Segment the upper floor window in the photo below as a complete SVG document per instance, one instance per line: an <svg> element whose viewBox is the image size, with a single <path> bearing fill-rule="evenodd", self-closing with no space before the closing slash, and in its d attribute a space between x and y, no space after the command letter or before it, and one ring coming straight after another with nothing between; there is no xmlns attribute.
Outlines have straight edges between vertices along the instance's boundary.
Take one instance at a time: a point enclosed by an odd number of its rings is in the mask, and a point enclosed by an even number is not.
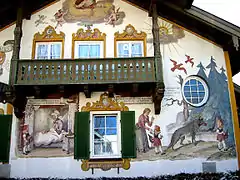
<svg viewBox="0 0 240 180"><path fill-rule="evenodd" d="M36 45L36 49L35 51L37 52L35 56L35 59L60 59L61 57L61 52L62 54L61 49L62 49L61 46L62 46L61 42L37 42Z"/></svg>
<svg viewBox="0 0 240 180"><path fill-rule="evenodd" d="M143 47L143 42L141 41L118 41L117 44L117 57L142 57L144 56Z"/></svg>
<svg viewBox="0 0 240 180"><path fill-rule="evenodd" d="M85 32L83 29L79 29L77 32L72 35L72 45L73 43L72 52L72 58L101 58L105 57L105 50L106 36L105 34L100 32L98 29L93 29L95 30L87 29Z"/></svg>
<svg viewBox="0 0 240 180"><path fill-rule="evenodd" d="M55 30L52 26L48 26L48 28L47 26L42 34L39 33L39 32L34 35L33 43L32 58L35 59L59 59L64 57L63 54L64 54L63 49L64 51L64 42L65 34L62 32L61 31L58 35Z"/></svg>
<svg viewBox="0 0 240 180"><path fill-rule="evenodd" d="M146 56L146 33L142 32L138 33L133 26L129 24L130 25L127 25L123 33L116 32L115 35L114 39L115 43L115 57L141 57Z"/></svg>

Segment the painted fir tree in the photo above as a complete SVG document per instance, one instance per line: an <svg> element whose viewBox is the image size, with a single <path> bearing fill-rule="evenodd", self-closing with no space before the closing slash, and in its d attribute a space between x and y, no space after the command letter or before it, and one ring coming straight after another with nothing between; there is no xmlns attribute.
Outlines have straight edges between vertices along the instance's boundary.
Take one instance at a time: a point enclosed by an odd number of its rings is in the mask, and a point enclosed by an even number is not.
<svg viewBox="0 0 240 180"><path fill-rule="evenodd" d="M197 66L199 69L198 73L196 74L201 77L205 80L207 81L207 76L205 72L206 69L205 68L202 64L201 61Z"/></svg>

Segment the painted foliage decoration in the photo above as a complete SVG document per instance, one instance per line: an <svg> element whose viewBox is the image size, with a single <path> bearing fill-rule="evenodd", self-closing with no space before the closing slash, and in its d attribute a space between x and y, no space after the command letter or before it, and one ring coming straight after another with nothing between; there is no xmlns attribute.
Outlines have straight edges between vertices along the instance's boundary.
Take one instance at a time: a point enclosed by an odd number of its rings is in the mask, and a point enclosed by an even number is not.
<svg viewBox="0 0 240 180"><path fill-rule="evenodd" d="M48 24L48 22L46 20L47 16L43 15L38 15L38 19L35 21L35 25L36 27L40 25L41 24Z"/></svg>
<svg viewBox="0 0 240 180"><path fill-rule="evenodd" d="M6 58L6 53L11 52L13 50L13 46L14 42L13 40L8 40L4 42L2 47L1 45L0 48L0 75L4 74L3 73L3 68L7 70L8 72L10 68L10 59Z"/></svg>
<svg viewBox="0 0 240 180"><path fill-rule="evenodd" d="M73 23L77 22L83 24L87 24L104 23L104 21L106 25L111 25L113 26L121 24L123 21L124 16L125 18L125 13L121 11L119 7L115 7L113 4L114 0L66 0L63 4L62 9L60 9L56 12L54 16L57 22L56 29L58 26L62 26L65 22L69 23Z"/></svg>

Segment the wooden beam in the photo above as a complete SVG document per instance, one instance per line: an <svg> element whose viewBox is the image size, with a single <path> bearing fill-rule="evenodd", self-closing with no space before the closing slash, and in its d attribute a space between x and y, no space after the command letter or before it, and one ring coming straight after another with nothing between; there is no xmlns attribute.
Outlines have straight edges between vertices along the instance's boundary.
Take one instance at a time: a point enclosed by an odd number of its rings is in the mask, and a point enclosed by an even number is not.
<svg viewBox="0 0 240 180"><path fill-rule="evenodd" d="M164 87L163 77L162 54L161 56L160 45L159 28L158 21L157 4L156 0L152 0L151 3L152 20L152 24L153 42L154 49L155 65L155 73L157 84L156 82L156 87L155 91L153 95L153 99L155 110L155 114L160 114L161 108L161 103L163 96L165 85Z"/></svg>
<svg viewBox="0 0 240 180"><path fill-rule="evenodd" d="M137 94L139 91L139 84L134 84L136 83L132 84L132 95L133 97L137 96Z"/></svg>
<svg viewBox="0 0 240 180"><path fill-rule="evenodd" d="M86 98L91 98L91 92L89 86L90 85L84 85L84 93Z"/></svg>
<svg viewBox="0 0 240 180"><path fill-rule="evenodd" d="M14 85L16 80L17 74L17 61L13 61L15 60L19 60L20 52L20 47L22 35L22 30L23 12L23 5L22 1L24 0L21 0L17 2L19 2L19 6L17 10L17 17L16 26L14 32L14 43L12 57L11 66L10 64L9 83L10 85Z"/></svg>
<svg viewBox="0 0 240 180"><path fill-rule="evenodd" d="M34 86L35 94L33 95L37 98L40 98L40 95L41 91L39 87L40 86Z"/></svg>
<svg viewBox="0 0 240 180"><path fill-rule="evenodd" d="M153 97L152 95L153 99L155 112L156 115L160 114L161 110L161 102L164 95L164 90L159 88L156 88L154 94L153 92Z"/></svg>
<svg viewBox="0 0 240 180"><path fill-rule="evenodd" d="M109 86L108 84L108 94L110 98L113 98L114 96L114 85L110 84Z"/></svg>

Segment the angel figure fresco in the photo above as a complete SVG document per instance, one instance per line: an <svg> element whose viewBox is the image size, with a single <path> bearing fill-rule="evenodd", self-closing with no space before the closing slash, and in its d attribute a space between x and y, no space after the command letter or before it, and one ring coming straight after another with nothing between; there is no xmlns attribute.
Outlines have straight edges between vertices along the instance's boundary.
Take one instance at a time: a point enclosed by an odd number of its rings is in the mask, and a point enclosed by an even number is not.
<svg viewBox="0 0 240 180"><path fill-rule="evenodd" d="M116 24L116 22L119 18L119 12L120 8L117 8L117 10L115 10L115 6L112 6L111 12L109 17L104 19L104 20L106 23L104 24L109 25L107 24L112 25L113 25L114 28Z"/></svg>
<svg viewBox="0 0 240 180"><path fill-rule="evenodd" d="M93 8L94 8L96 4L96 0L75 0L74 3L74 7L78 9Z"/></svg>
<svg viewBox="0 0 240 180"><path fill-rule="evenodd" d="M65 12L61 9L59 9L54 15L55 19L57 22L56 27L55 25L55 29L59 26L61 26L65 23L64 16L67 12Z"/></svg>
<svg viewBox="0 0 240 180"><path fill-rule="evenodd" d="M57 21L60 21L60 25L63 19L65 20L62 22L72 23L95 24L104 23L115 26L121 24L123 21L124 16L125 18L125 13L121 11L121 13L119 8L115 8L113 4L114 0L65 0L63 3L62 8L62 12L57 12L55 17ZM66 14L62 15L63 12ZM64 16L63 18L62 20L62 16Z"/></svg>

